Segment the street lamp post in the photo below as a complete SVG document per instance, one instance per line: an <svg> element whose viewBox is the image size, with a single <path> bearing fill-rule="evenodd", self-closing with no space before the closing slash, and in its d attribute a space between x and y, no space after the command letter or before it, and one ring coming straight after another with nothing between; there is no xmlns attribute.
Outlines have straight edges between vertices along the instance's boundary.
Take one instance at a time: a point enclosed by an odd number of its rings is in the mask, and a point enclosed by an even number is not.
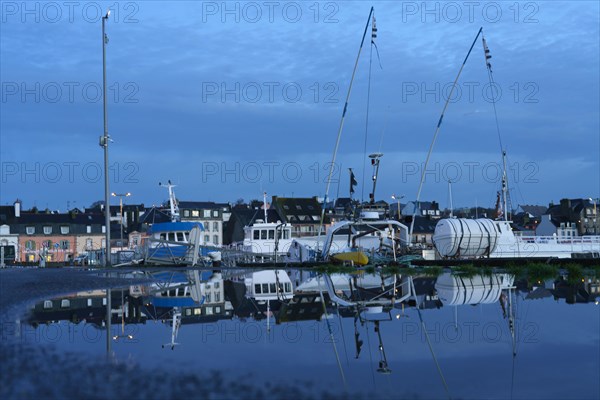
<svg viewBox="0 0 600 400"><path fill-rule="evenodd" d="M403 197L404 199L404 195L398 196L396 194L392 194L391 197L392 199L397 201L397 212L398 220L400 220L400 201Z"/></svg>
<svg viewBox="0 0 600 400"><path fill-rule="evenodd" d="M122 248L123 240L123 197L127 197L131 196L131 195L130 191L124 194L118 194L114 192L110 194L114 197L119 197L120 203L120 234L121 246Z"/></svg>
<svg viewBox="0 0 600 400"><path fill-rule="evenodd" d="M105 22L107 21L110 14L110 10L108 10L105 16L102 17L102 52L103 74L103 112L104 134L100 138L100 145L104 150L104 167L105 199L104 203L105 209L105 239L106 243L105 248L105 254L104 263L105 267L111 266L111 261L110 257L111 253L110 240L110 224L109 185L108 154L108 149L109 139L107 125L107 107L106 84L106 46L108 39L105 33Z"/></svg>

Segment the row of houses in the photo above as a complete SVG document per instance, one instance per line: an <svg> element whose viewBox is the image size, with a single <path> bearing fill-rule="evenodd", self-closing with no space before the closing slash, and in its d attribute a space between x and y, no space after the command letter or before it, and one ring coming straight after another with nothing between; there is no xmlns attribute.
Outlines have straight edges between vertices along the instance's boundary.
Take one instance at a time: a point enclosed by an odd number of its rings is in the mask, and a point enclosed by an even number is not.
<svg viewBox="0 0 600 400"><path fill-rule="evenodd" d="M0 206L0 244L10 258L11 251L15 260L33 262L43 257L48 261L68 262L79 255L105 248L105 221L103 202L98 202L83 210L75 208L65 213L38 210L33 208L24 212L21 201L17 200L12 206ZM357 201L350 198L341 198L326 204L324 213L322 200L317 197L299 198L272 196L270 202L254 200L246 204L240 201L235 204L178 200L180 220L201 223L204 227L204 241L218 246L231 244L244 239L244 227L265 219L269 222L292 224L292 237L315 236L322 225L324 229L338 221L353 217L360 205ZM596 203L591 199L563 199L556 205L551 203L548 207L523 205L513 212L512 217L514 230L524 235L543 235L576 236L600 234ZM362 207L376 212L383 218L394 218L413 227L413 242L431 246L435 226L440 218L452 216L463 218L494 217L495 209L465 208L454 210L441 210L436 201L411 202L405 203L379 201ZM110 206L111 232L111 247L115 250L133 248L140 244L148 227L155 223L170 221L171 217L166 204L149 207L139 204L130 204L121 206Z"/></svg>

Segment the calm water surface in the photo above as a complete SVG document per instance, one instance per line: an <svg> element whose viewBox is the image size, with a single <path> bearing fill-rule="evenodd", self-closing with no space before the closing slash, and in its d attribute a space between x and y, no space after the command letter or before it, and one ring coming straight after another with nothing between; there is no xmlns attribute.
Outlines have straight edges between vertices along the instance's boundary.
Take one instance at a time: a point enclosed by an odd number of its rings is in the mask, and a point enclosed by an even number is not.
<svg viewBox="0 0 600 400"><path fill-rule="evenodd" d="M368 275L333 275L331 297L323 280L317 280L315 272L257 271L165 272L149 274L156 284L111 290L110 355L118 362L131 364L132 368L151 368L193 374L216 370L231 379L245 379L260 387L269 384L300 384L309 389L361 393L368 397L467 398L558 398L583 399L600 398L600 311L597 279L589 278L573 283L560 278L542 282L514 281L510 275L459 277L446 273L436 277L414 276L415 291L410 290L410 277L395 276L396 293L393 297L394 276ZM107 355L106 295L104 291L75 293L38 303L22 326L21 340L54 347L63 352L76 352L90 358L103 358Z"/></svg>

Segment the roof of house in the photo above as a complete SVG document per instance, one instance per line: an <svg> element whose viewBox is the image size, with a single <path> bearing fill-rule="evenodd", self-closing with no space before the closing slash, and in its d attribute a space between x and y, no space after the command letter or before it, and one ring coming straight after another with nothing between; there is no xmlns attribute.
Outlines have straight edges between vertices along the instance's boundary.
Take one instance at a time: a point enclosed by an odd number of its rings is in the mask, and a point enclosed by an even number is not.
<svg viewBox="0 0 600 400"><path fill-rule="evenodd" d="M533 216L534 217L538 217L545 214L548 209L548 208L544 206L532 205L521 205L520 207L523 211L524 212L529 214Z"/></svg>
<svg viewBox="0 0 600 400"><path fill-rule="evenodd" d="M417 215L414 220L413 233L433 233L438 220L433 220L427 217Z"/></svg>
<svg viewBox="0 0 600 400"><path fill-rule="evenodd" d="M223 204L213 202L205 201L178 201L178 207L181 209L219 209L223 208Z"/></svg>
<svg viewBox="0 0 600 400"><path fill-rule="evenodd" d="M274 206L279 212L282 217L285 218L286 222L295 223L320 223L321 207L316 197L306 198L284 198L273 196L272 206Z"/></svg>
<svg viewBox="0 0 600 400"><path fill-rule="evenodd" d="M264 220L264 210L260 209L252 209L246 208L236 207L232 209L232 218L238 221L241 226L248 226L254 224L256 220ZM268 209L267 212L267 222L272 223L282 222L282 218L275 209Z"/></svg>

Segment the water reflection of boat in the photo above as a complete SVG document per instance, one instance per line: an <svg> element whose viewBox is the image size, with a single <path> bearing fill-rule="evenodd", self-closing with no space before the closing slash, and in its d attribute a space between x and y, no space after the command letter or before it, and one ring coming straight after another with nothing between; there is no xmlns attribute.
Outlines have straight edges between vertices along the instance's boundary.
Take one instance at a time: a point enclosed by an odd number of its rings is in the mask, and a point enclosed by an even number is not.
<svg viewBox="0 0 600 400"><path fill-rule="evenodd" d="M488 304L497 302L500 298L502 291L513 287L514 280L514 276L506 273L501 274L477 275L470 277L448 273L443 273L437 279L435 285L438 297L444 305L450 305L452 306L470 304L470 305L481 304Z"/></svg>

